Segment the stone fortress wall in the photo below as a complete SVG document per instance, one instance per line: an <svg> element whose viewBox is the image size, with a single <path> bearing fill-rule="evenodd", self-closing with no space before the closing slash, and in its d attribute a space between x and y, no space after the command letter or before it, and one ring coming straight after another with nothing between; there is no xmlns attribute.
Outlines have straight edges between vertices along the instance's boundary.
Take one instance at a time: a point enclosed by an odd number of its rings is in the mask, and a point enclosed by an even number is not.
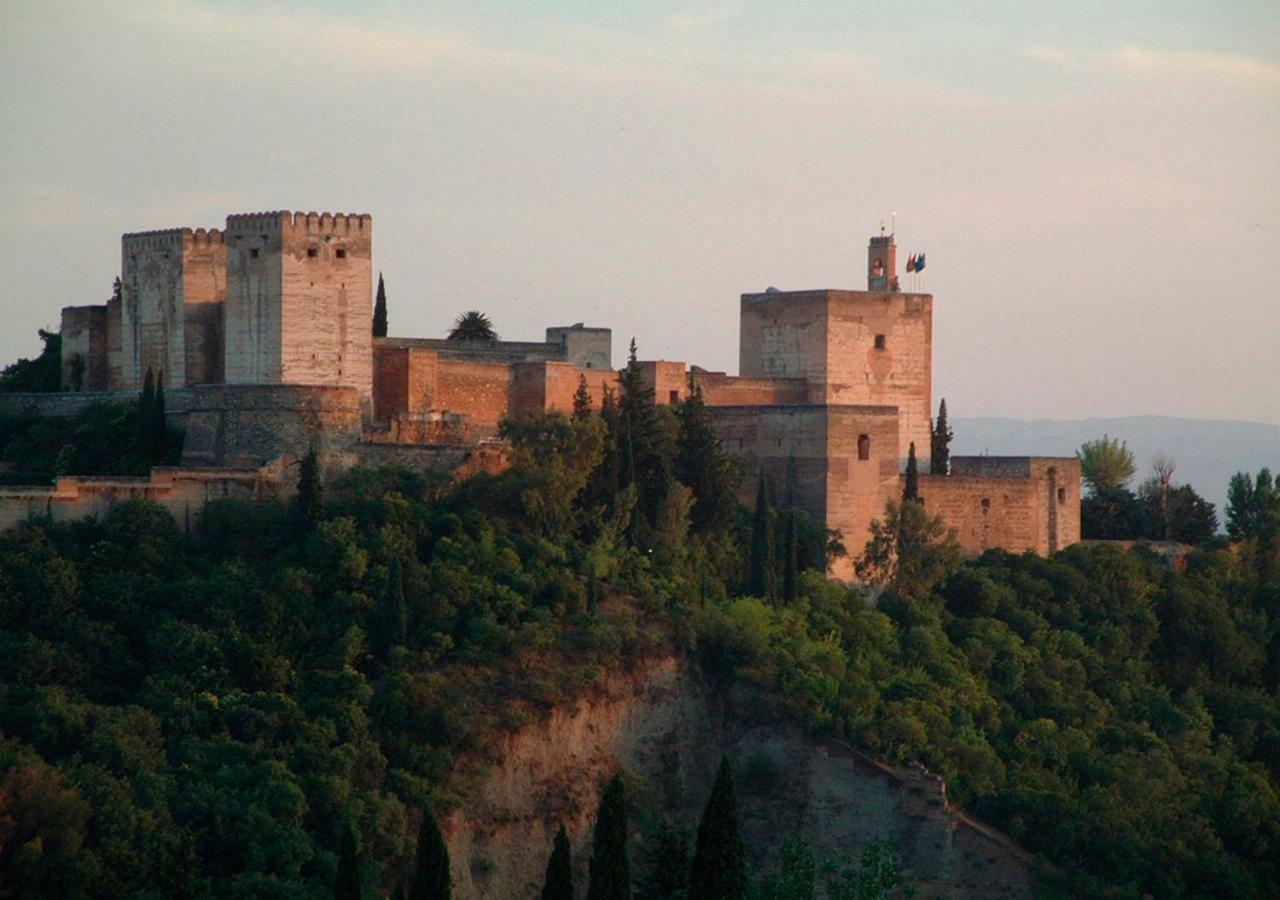
<svg viewBox="0 0 1280 900"><path fill-rule="evenodd" d="M279 211L228 216L224 230L181 228L122 236L122 292L105 305L63 309L63 395L0 398L0 411L72 415L92 398L127 398L142 387L147 371L164 376L171 420L187 430L182 470L158 470L149 487L125 480L61 480L56 488L0 493L0 523L12 520L12 511L95 510L111 495L169 497L180 506L215 485L218 471L227 472L227 491L241 491L250 472L272 472L286 487L296 476L289 464L313 448L332 469L372 460L492 466L489 450L503 420L548 411L569 412L581 383L598 409L606 390L618 391L610 329L576 325L547 328L544 341L478 341L372 336L372 220L369 215ZM761 475L776 505L801 508L840 533L851 554L857 556L888 501L899 499L909 446L916 446L922 501L954 527L964 548L976 553L990 547L1050 553L1079 539L1079 465L1076 459L975 457L953 459L951 474L928 473L932 402L932 296L898 290L894 237L881 234L868 245L867 291L823 289L742 294L740 302L740 374L731 375L667 360L640 360L641 377L661 405L679 404L700 388L726 449L742 462L744 502L751 502ZM843 559L832 574L852 578L852 563ZM173 472L188 470L201 473L193 482Z"/></svg>

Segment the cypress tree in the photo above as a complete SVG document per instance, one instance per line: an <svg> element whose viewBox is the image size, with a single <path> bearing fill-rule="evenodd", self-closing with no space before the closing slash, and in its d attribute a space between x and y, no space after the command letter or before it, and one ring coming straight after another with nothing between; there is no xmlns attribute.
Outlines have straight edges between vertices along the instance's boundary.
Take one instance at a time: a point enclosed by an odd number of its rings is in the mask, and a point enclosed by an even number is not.
<svg viewBox="0 0 1280 900"><path fill-rule="evenodd" d="M903 502L919 500L918 466L914 442L910 442L903 496Z"/></svg>
<svg viewBox="0 0 1280 900"><path fill-rule="evenodd" d="M300 465L300 474L297 492L297 509L304 528L309 531L315 527L323 518L323 489L316 452L313 447L302 459Z"/></svg>
<svg viewBox="0 0 1280 900"><path fill-rule="evenodd" d="M382 273L380 271L379 276L372 322L372 337L386 337L388 332L388 316L386 296Z"/></svg>
<svg viewBox="0 0 1280 900"><path fill-rule="evenodd" d="M751 540L748 558L748 567L746 591L749 595L771 600L775 592L775 581L774 550L772 516L769 505L764 477L762 473L759 477L755 509L753 514Z"/></svg>
<svg viewBox="0 0 1280 900"><path fill-rule="evenodd" d="M334 893L335 900L362 900L363 894L359 868L357 837L351 824L347 823L344 828L340 850Z"/></svg>
<svg viewBox="0 0 1280 900"><path fill-rule="evenodd" d="M414 875L408 895L409 900L451 900L451 880L449 854L441 829L430 805L424 807L418 838Z"/></svg>
<svg viewBox="0 0 1280 900"><path fill-rule="evenodd" d="M167 449L167 430L164 391L164 373L161 369L157 375L148 426L151 433L150 443L152 450L152 462L164 462Z"/></svg>
<svg viewBox="0 0 1280 900"><path fill-rule="evenodd" d="M786 521L783 544L783 573L781 591L781 597L785 602L790 603L796 600L798 595L798 552L797 515L793 510L786 514Z"/></svg>
<svg viewBox="0 0 1280 900"><path fill-rule="evenodd" d="M737 800L728 758L723 756L712 791L698 828L695 850L690 872L688 900L744 900L747 891L746 852L741 833Z"/></svg>
<svg viewBox="0 0 1280 900"><path fill-rule="evenodd" d="M144 386L136 407L135 436L135 452L138 462L139 472L145 472L149 467L154 455L154 429L152 425L155 396L155 383L153 370L148 366L144 380Z"/></svg>
<svg viewBox="0 0 1280 900"><path fill-rule="evenodd" d="M931 445L930 470L932 474L941 475L949 474L949 444L954 435L948 424L946 402L944 397L940 403L939 410L935 425L931 435Z"/></svg>
<svg viewBox="0 0 1280 900"><path fill-rule="evenodd" d="M399 558L392 558L389 568L388 579L383 601L383 649L389 653L392 648L405 643L407 634L407 614L404 593L402 568Z"/></svg>
<svg viewBox="0 0 1280 900"><path fill-rule="evenodd" d="M679 428L675 462L675 476L692 491L694 498L690 519L693 532L701 534L725 530L733 524L737 509L735 469L724 452L705 404L700 385L694 384L688 398L678 407L677 414Z"/></svg>
<svg viewBox="0 0 1280 900"><path fill-rule="evenodd" d="M559 827L555 837L545 876L544 885L540 896L541 900L574 900L573 881L571 863L571 850L569 838L563 822Z"/></svg>
<svg viewBox="0 0 1280 900"><path fill-rule="evenodd" d="M587 418L591 413L592 405L587 382L584 375L580 375L578 386L573 398L573 405L572 418L579 420Z"/></svg>
<svg viewBox="0 0 1280 900"><path fill-rule="evenodd" d="M627 851L627 805L624 785L620 772L610 780L603 791L593 838L593 845L589 868L589 884L587 900L631 900L632 892L630 864Z"/></svg>

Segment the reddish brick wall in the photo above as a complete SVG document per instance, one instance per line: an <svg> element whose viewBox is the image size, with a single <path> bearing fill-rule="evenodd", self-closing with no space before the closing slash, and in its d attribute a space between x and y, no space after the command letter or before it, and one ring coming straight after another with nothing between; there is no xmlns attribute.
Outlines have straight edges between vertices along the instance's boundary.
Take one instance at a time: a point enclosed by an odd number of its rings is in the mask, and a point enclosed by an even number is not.
<svg viewBox="0 0 1280 900"><path fill-rule="evenodd" d="M764 378L745 378L716 373L694 371L691 378L702 390L705 404L713 406L801 404L806 403L807 383L802 379Z"/></svg>
<svg viewBox="0 0 1280 900"><path fill-rule="evenodd" d="M896 408L888 407L832 406L828 429L827 526L841 531L848 556L833 566L833 575L849 580L854 576L853 561L861 555L870 536L869 526L872 520L882 517L886 502L900 496L898 473L899 421ZM859 444L864 435L868 443L868 460L859 459Z"/></svg>
<svg viewBox="0 0 1280 900"><path fill-rule="evenodd" d="M502 363L487 363L450 359L439 359L437 368L438 376L434 406L442 411L464 413L468 418L468 438L477 439L495 436L502 419L506 416L510 403L512 367Z"/></svg>
<svg viewBox="0 0 1280 900"><path fill-rule="evenodd" d="M642 382L654 391L655 402L661 405L667 405L682 401L688 394L688 384L685 363L659 360L657 361L640 361L638 365Z"/></svg>

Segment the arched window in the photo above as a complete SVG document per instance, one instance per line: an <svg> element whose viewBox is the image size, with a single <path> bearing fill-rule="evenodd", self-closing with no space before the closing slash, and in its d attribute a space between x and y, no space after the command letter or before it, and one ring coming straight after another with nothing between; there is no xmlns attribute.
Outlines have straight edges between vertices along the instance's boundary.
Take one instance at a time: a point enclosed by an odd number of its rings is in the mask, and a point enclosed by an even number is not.
<svg viewBox="0 0 1280 900"><path fill-rule="evenodd" d="M870 438L865 434L858 436L857 448L858 446L858 460L870 460Z"/></svg>

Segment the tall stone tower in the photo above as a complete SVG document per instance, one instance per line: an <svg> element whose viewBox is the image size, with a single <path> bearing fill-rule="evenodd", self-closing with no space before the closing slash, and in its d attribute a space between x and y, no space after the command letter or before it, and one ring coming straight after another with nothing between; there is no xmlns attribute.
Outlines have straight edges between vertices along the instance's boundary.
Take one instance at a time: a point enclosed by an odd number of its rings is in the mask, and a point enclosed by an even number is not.
<svg viewBox="0 0 1280 900"><path fill-rule="evenodd" d="M869 249L869 283L883 277L886 288L866 291L818 290L742 294L740 312L740 374L745 377L805 379L809 404L898 407L897 458L903 468L913 441L922 472L928 469L931 424L932 295L899 292L892 281L895 250L892 234L872 237ZM882 275L874 275L878 259Z"/></svg>
<svg viewBox="0 0 1280 900"><path fill-rule="evenodd" d="M216 230L184 228L125 234L122 238L120 333L121 338L119 388L129 390L142 388L148 368L156 375L163 373L166 386L175 388L221 380L221 350L204 347L204 339L217 340L226 285L226 251L222 233ZM188 321L192 322L192 347L187 347Z"/></svg>
<svg viewBox="0 0 1280 900"><path fill-rule="evenodd" d="M870 239L868 250L867 283L867 291L888 291L897 289L896 246L893 234L884 234L882 225L881 234Z"/></svg>
<svg viewBox="0 0 1280 900"><path fill-rule="evenodd" d="M228 384L262 384L339 386L356 388L367 404L371 402L372 384L372 220L370 215L280 211L227 217L227 295L225 321L225 377Z"/></svg>

